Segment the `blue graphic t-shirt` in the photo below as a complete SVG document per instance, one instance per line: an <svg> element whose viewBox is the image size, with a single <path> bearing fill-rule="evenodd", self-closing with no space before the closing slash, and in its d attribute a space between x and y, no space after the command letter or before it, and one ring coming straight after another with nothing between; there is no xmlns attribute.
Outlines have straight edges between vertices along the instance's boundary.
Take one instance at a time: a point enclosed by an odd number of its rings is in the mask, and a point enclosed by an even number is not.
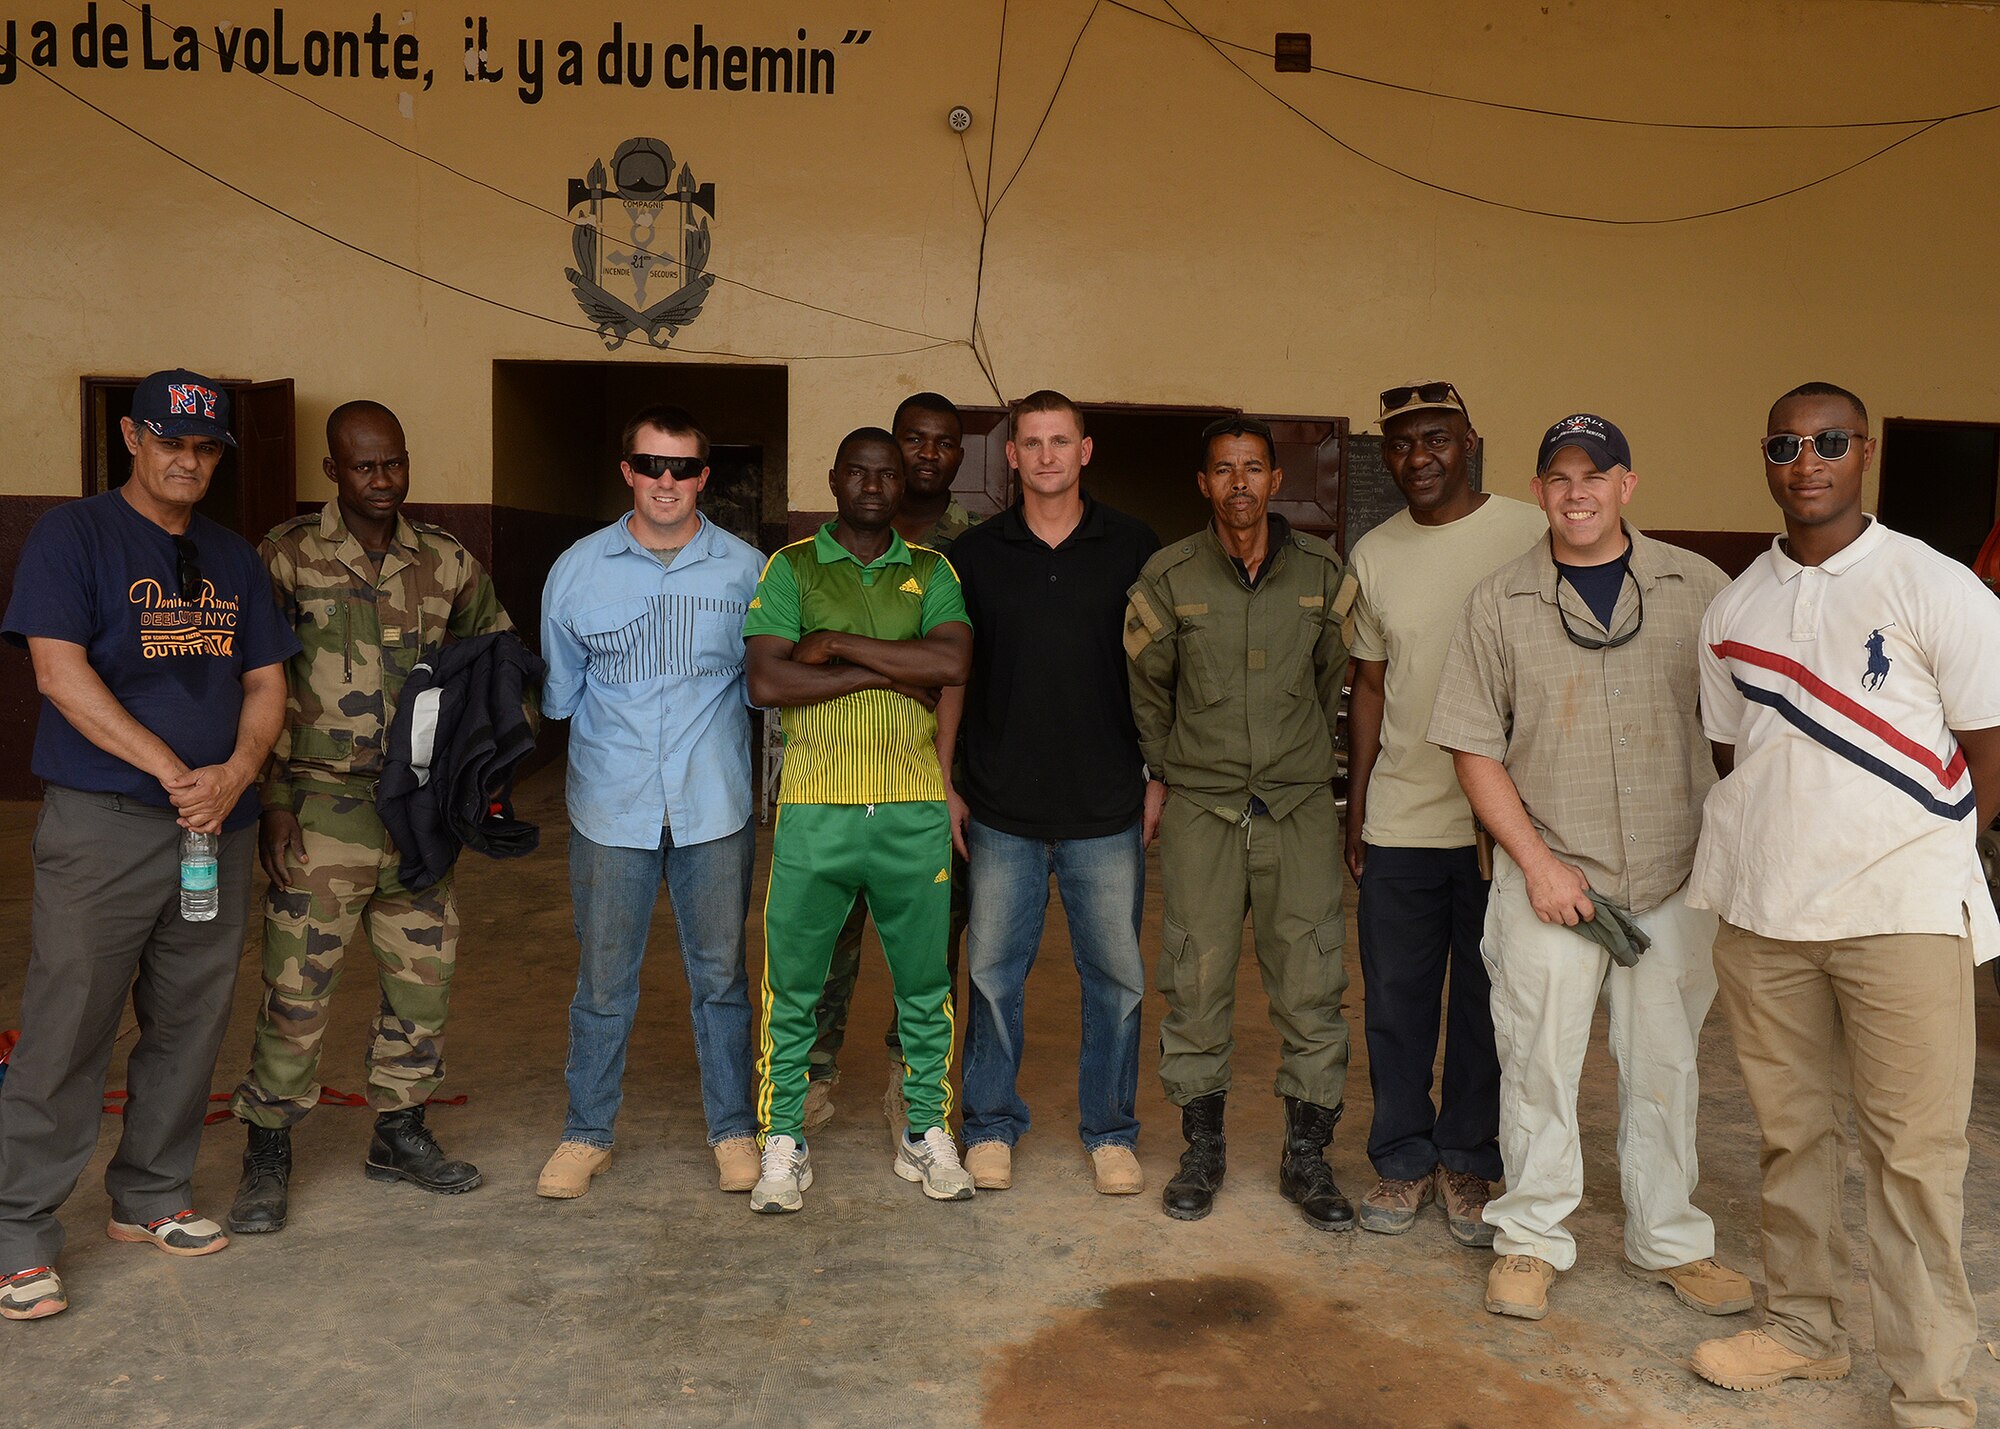
<svg viewBox="0 0 2000 1429"><path fill-rule="evenodd" d="M301 648L276 607L267 573L249 543L196 513L187 533L196 549L202 587L181 600L178 552L171 535L139 513L116 490L56 507L35 524L21 555L2 633L19 647L31 637L53 637L85 647L89 663L127 712L166 743L191 768L225 762L235 748L244 672L283 662ZM156 778L90 742L44 697L33 752L32 771L50 783L87 791L124 795L163 808L172 803ZM229 830L255 821L259 807L253 782L224 823Z"/></svg>

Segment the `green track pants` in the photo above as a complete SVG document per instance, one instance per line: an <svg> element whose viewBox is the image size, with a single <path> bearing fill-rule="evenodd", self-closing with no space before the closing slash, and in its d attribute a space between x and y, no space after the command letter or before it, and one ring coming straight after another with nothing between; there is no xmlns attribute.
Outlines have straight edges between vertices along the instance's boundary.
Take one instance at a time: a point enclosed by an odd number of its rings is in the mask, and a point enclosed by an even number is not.
<svg viewBox="0 0 2000 1429"><path fill-rule="evenodd" d="M760 1132L803 1139L802 1125L815 1018L838 933L860 895L865 895L889 965L903 1050L909 1129L916 1135L948 1124L953 1104L949 1078L954 1012L946 956L951 891L949 823L942 802L903 802L868 805L780 805L765 912L764 1026L757 1053Z"/></svg>

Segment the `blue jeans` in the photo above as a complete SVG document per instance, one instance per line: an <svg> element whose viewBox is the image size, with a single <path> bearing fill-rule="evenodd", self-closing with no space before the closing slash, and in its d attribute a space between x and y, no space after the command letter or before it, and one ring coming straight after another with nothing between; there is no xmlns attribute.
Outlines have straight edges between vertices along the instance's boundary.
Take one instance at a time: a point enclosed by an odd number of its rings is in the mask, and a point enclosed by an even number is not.
<svg viewBox="0 0 2000 1429"><path fill-rule="evenodd" d="M1066 912L1081 989L1081 1042L1078 1071L1079 1132L1086 1148L1136 1145L1138 1126L1135 1111L1145 967L1139 941L1146 865L1138 826L1104 838L1046 841L1003 833L971 819L967 831L971 876L971 903L966 946L971 1004L964 1039L963 1090L965 1144L994 1141L1012 1146L1030 1127L1029 1111L1016 1090L1024 1043L1023 994L1041 942L1052 872Z"/></svg>
<svg viewBox="0 0 2000 1429"><path fill-rule="evenodd" d="M755 851L755 828L748 820L739 832L706 842L676 848L665 830L660 848L651 850L600 845L572 830L570 846L571 887L575 928L581 951L577 990L569 1011L568 1109L562 1138L608 1149L620 1103L627 1045L638 1007L640 974L660 882L666 880L687 980L709 1144L756 1134L752 1092L751 1017L747 993L745 929Z"/></svg>

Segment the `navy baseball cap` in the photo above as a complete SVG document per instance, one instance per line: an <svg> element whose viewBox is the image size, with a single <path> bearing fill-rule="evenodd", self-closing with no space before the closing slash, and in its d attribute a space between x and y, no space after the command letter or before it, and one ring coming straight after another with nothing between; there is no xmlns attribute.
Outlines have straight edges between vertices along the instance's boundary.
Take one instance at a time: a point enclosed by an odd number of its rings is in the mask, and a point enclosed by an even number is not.
<svg viewBox="0 0 2000 1429"><path fill-rule="evenodd" d="M132 401L131 418L162 438L196 437L213 438L233 448L238 444L229 430L230 404L227 392L213 380L188 370L176 369L153 373L141 382Z"/></svg>
<svg viewBox="0 0 2000 1429"><path fill-rule="evenodd" d="M1599 471L1609 471L1616 467L1631 469L1631 454L1627 439L1615 425L1596 415L1580 413L1565 418L1552 426L1542 439L1536 462L1536 474L1546 472L1555 455L1565 447L1575 446L1588 455Z"/></svg>

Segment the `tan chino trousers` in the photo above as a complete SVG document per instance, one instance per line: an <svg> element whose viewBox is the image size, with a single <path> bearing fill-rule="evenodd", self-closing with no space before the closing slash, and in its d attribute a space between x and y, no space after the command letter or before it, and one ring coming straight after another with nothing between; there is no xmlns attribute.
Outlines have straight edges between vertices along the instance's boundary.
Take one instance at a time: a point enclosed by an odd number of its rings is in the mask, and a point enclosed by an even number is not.
<svg viewBox="0 0 2000 1429"><path fill-rule="evenodd" d="M1795 942L1763 937L1724 922L1713 957L1749 1097L1761 1128L1763 1246L1768 1289L1766 1332L1793 1351L1819 1358L1847 1352L1846 1297L1853 1266L1839 1207L1846 1152L1844 1124L1850 1089L1865 1179L1870 1291L1878 1360L1891 1381L1891 1418L1896 1426L1970 1427L1977 1411L1961 1385L1978 1327L1960 1252L1975 1039L1971 951L1965 938L1922 934L1868 936L1828 942Z"/></svg>

